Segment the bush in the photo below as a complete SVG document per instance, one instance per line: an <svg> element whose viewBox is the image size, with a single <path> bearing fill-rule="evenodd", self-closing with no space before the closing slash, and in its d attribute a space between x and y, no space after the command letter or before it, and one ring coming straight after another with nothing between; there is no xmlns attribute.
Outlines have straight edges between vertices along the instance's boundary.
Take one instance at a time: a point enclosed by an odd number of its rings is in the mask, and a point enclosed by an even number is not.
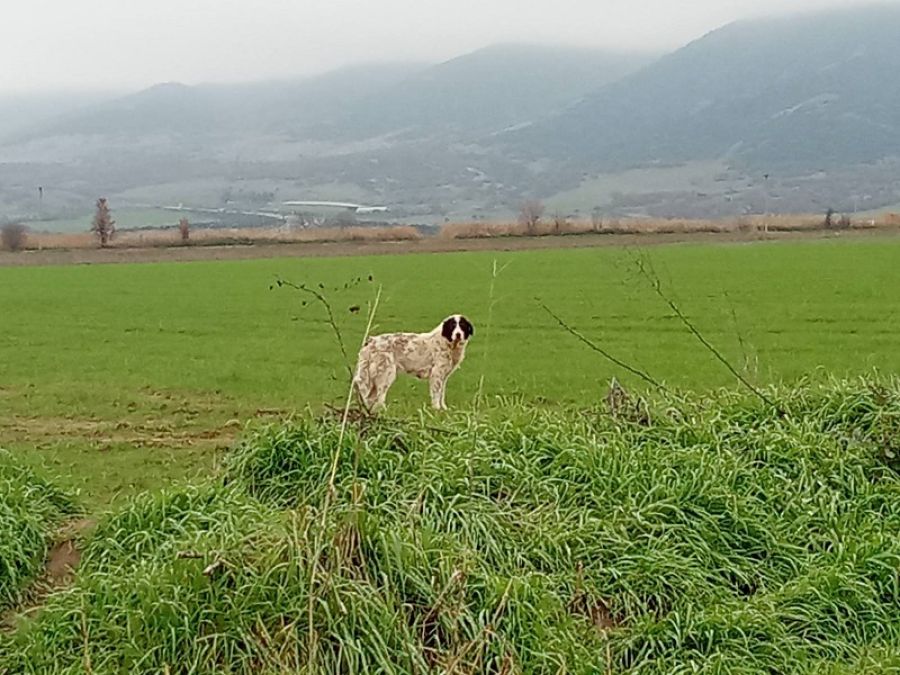
<svg viewBox="0 0 900 675"><path fill-rule="evenodd" d="M3 225L0 229L0 242L5 250L15 252L21 250L25 245L27 237L27 230L25 226L21 224L10 223Z"/></svg>
<svg viewBox="0 0 900 675"><path fill-rule="evenodd" d="M531 199L524 202L520 208L519 221L525 228L527 233L530 235L536 234L542 217L545 210L543 203L538 200Z"/></svg>
<svg viewBox="0 0 900 675"><path fill-rule="evenodd" d="M183 244L187 244L189 242L190 234L190 226L189 222L187 218L180 218L178 225L179 233Z"/></svg>

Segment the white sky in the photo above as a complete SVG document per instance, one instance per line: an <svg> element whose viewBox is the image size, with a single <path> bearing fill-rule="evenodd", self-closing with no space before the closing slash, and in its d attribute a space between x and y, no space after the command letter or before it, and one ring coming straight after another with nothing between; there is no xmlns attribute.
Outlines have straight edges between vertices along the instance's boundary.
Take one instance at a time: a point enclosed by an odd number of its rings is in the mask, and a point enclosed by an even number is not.
<svg viewBox="0 0 900 675"><path fill-rule="evenodd" d="M733 19L825 7L863 5L864 0L0 0L0 92L37 91L65 88L138 88L162 81L200 82L239 81L310 74L361 61L409 60L438 61L496 42L523 41L637 50L673 49Z"/></svg>

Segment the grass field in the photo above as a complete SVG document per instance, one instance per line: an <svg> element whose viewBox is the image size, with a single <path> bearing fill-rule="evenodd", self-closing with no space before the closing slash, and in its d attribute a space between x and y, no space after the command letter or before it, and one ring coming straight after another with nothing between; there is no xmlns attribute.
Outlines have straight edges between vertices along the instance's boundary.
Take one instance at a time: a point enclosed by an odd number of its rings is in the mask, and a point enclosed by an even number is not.
<svg viewBox="0 0 900 675"><path fill-rule="evenodd" d="M727 674L776 673L889 675L900 667L900 381L884 378L769 390L782 415L745 394L652 398L645 414L610 413L602 404L578 411L506 403L502 422L471 415L372 423L340 433L336 422L308 418L257 428L230 454L220 477L136 497L99 522L87 541L72 587L44 598L40 611L14 617L12 632L0 630L0 674L95 673L387 673L536 673ZM42 487L27 475L13 484L24 490ZM13 508L11 524L29 520L27 511ZM0 579L9 551L0 544ZM0 491L0 515L10 498Z"/></svg>
<svg viewBox="0 0 900 675"><path fill-rule="evenodd" d="M269 289L276 277L325 286L352 356L364 329L365 307L378 284L384 288L376 324L379 330L428 330L447 314L462 310L476 323L476 333L464 365L449 383L448 402L453 407L470 407L481 377L487 397L522 397L534 403L588 405L601 399L613 374L634 388L641 384L592 353L539 309L536 297L612 353L676 387L702 390L733 383L731 377L694 339L636 271L633 251L614 249L373 257L0 269L0 443L62 475L65 486L81 489L84 502L95 509L122 493L165 484L175 478L206 473L249 418L284 416L295 410L341 400L345 391L345 368L321 307L291 289ZM900 241L888 239L743 245L680 245L648 249L664 288L701 329L752 380L763 383L817 376L818 368L836 375L900 368L896 337L900 297L886 289L900 288ZM418 409L426 398L424 384L404 378L392 393L394 415ZM493 261L503 271L495 278L491 305ZM364 308L356 315L347 310L354 304Z"/></svg>
<svg viewBox="0 0 900 675"><path fill-rule="evenodd" d="M0 531L0 674L381 672L386 673L893 673L900 669L900 383L896 328L900 303L900 239L559 250L86 266L0 268L0 448ZM426 385L407 379L397 383L386 418L351 425L345 436L321 408L346 396L346 368L322 306L307 294L273 283L281 277L327 295L351 357L364 331L366 306L381 288L376 328L428 330L449 312L464 311L477 326L465 364L450 381L448 414L421 414ZM765 388L776 409L751 395L701 346L638 269L650 265L662 291L749 380ZM542 312L539 300L613 355L667 383L659 392L601 358ZM649 400L609 411L603 397L613 375ZM833 380L876 370L887 376Z"/></svg>
<svg viewBox="0 0 900 675"><path fill-rule="evenodd" d="M113 216L119 229L140 228L155 226L174 226L178 221L177 214L159 209L147 208L124 208L114 210ZM62 219L39 221L30 224L33 230L39 231L61 233L74 233L89 232L94 214L92 212L82 216Z"/></svg>

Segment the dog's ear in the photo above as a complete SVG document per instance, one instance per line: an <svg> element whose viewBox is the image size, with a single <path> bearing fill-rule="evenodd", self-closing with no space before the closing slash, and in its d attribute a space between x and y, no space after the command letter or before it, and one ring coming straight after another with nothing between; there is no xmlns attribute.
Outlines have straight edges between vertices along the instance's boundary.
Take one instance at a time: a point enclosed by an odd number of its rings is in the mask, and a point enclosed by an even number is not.
<svg viewBox="0 0 900 675"><path fill-rule="evenodd" d="M442 325L442 329L441 333L444 338L448 341L452 341L453 331L455 330L457 323L456 317L450 317L445 319Z"/></svg>
<svg viewBox="0 0 900 675"><path fill-rule="evenodd" d="M470 321L465 317L460 317L459 321L459 325L463 332L467 340L473 336L475 331L474 327Z"/></svg>

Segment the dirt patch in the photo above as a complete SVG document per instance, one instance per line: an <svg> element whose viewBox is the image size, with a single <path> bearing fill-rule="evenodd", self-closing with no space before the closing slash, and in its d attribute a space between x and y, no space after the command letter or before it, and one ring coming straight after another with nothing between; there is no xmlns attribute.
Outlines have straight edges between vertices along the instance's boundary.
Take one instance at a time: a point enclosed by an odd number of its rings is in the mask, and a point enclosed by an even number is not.
<svg viewBox="0 0 900 675"><path fill-rule="evenodd" d="M120 416L107 418L50 415L6 414L0 413L0 443L29 443L40 446L57 442L79 441L102 449L118 445L128 445L141 448L184 448L217 449L229 446L242 431L242 425L237 421L249 418L263 419L270 418L276 419L288 416L289 411L278 408L262 408L246 410L233 402L206 394L171 392L146 389L133 394L131 400L119 406Z"/></svg>
<svg viewBox="0 0 900 675"><path fill-rule="evenodd" d="M176 448L183 447L216 448L228 447L236 438L241 430L238 424L227 423L219 427L188 428L176 426L171 419L153 419L137 422L122 420L99 420L53 417L30 417L14 416L9 418L0 418L0 425L4 430L2 438L41 445L62 440L81 440L90 445L105 449L119 445L127 445L139 448Z"/></svg>
<svg viewBox="0 0 900 675"><path fill-rule="evenodd" d="M430 237L415 241L379 242L343 242L259 244L216 246L179 246L167 248L138 248L24 251L18 253L0 252L0 266L142 263L172 261L260 259L286 257L335 257L373 255L483 251L505 251L582 248L612 246L656 245L689 242L747 242L880 236L900 234L900 227L879 227L839 232L818 231L761 232L718 232L647 234L590 234L531 237L498 237L475 239L453 239Z"/></svg>
<svg viewBox="0 0 900 675"><path fill-rule="evenodd" d="M95 525L95 520L85 518L67 522L57 531L56 541L50 548L46 557L43 572L22 594L23 601L17 606L0 615L0 630L9 631L14 629L18 620L22 618L34 618L44 605L51 594L66 588L73 582L75 573L80 563L82 554L79 543L83 535Z"/></svg>
<svg viewBox="0 0 900 675"><path fill-rule="evenodd" d="M62 583L76 570L81 559L81 553L74 540L70 539L54 545L49 554L45 569L45 579L49 582L55 584Z"/></svg>

